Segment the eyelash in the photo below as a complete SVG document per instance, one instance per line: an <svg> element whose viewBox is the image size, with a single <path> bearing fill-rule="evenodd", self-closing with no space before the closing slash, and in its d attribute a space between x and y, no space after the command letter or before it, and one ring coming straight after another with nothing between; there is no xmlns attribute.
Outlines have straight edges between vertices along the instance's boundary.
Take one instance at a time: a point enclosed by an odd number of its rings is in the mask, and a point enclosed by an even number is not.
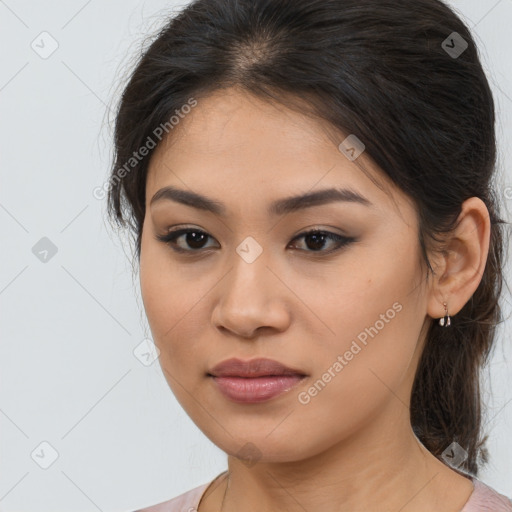
<svg viewBox="0 0 512 512"><path fill-rule="evenodd" d="M181 236L190 233L196 233L200 235L205 235L210 238L213 238L202 230L191 228L182 228L167 232L165 235L156 235L156 239L166 244L174 251L180 253L189 253L190 256L209 250L204 248L196 249L184 249L175 245L177 239ZM317 251L311 250L307 250L297 249L308 253L317 254L315 253L327 254L331 254L340 250L356 240L354 237L347 237L327 231L313 228L312 229L301 233L291 240L292 243L296 240L309 235L316 234L326 235L327 238L337 242L337 246L333 249L325 251L321 249Z"/></svg>

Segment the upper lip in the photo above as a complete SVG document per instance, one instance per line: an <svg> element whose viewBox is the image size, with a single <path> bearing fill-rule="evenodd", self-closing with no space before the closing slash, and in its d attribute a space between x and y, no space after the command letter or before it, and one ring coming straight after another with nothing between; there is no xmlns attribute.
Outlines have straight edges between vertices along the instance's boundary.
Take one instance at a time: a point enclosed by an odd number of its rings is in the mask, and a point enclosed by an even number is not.
<svg viewBox="0 0 512 512"><path fill-rule="evenodd" d="M264 358L259 358L246 361L235 358L231 358L220 363L215 366L209 371L209 375L220 377L220 376L245 377L277 376L286 375L297 375L306 376L302 371L288 367L277 361Z"/></svg>

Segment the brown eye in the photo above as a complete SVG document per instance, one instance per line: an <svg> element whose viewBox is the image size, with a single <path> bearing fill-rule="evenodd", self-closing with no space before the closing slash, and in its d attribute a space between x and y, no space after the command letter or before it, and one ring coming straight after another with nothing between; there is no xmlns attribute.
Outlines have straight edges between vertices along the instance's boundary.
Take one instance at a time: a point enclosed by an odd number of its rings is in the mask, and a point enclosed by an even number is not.
<svg viewBox="0 0 512 512"><path fill-rule="evenodd" d="M201 230L190 228L184 228L168 232L166 235L159 235L155 238L169 245L174 250L180 252L197 252L205 248L205 244L208 238L212 238L207 233ZM182 239L182 243L181 245L176 242L180 239Z"/></svg>
<svg viewBox="0 0 512 512"><path fill-rule="evenodd" d="M346 237L332 232L317 230L310 230L297 236L292 242L299 239L304 238L306 248L305 252L317 252L328 253L333 252L355 241L355 238ZM323 250L326 246L329 247L329 241L331 248Z"/></svg>

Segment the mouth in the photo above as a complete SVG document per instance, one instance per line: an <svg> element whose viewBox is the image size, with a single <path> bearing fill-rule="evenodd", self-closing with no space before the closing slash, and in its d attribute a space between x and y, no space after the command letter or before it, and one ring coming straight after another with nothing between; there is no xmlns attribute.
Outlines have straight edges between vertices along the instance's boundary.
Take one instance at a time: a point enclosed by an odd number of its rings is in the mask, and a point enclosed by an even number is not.
<svg viewBox="0 0 512 512"><path fill-rule="evenodd" d="M270 400L293 388L306 378L307 374L299 370L284 365L274 360L260 358L248 361L243 361L239 359L231 359L224 361L213 368L207 374L214 382L217 388L225 397L234 402L241 403L258 403Z"/></svg>

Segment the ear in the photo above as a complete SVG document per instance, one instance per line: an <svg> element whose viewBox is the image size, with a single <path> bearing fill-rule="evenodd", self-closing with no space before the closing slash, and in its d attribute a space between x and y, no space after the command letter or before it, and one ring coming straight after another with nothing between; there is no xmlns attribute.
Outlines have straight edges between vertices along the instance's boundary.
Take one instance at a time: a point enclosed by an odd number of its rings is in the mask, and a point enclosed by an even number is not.
<svg viewBox="0 0 512 512"><path fill-rule="evenodd" d="M446 240L446 249L435 268L435 274L430 285L430 291L427 306L427 314L436 319L443 317L445 313L443 302L447 303L448 313L451 317L458 313L469 300L479 285L486 265L490 241L490 218L488 210L483 201L476 197L471 197L464 202L454 231Z"/></svg>

